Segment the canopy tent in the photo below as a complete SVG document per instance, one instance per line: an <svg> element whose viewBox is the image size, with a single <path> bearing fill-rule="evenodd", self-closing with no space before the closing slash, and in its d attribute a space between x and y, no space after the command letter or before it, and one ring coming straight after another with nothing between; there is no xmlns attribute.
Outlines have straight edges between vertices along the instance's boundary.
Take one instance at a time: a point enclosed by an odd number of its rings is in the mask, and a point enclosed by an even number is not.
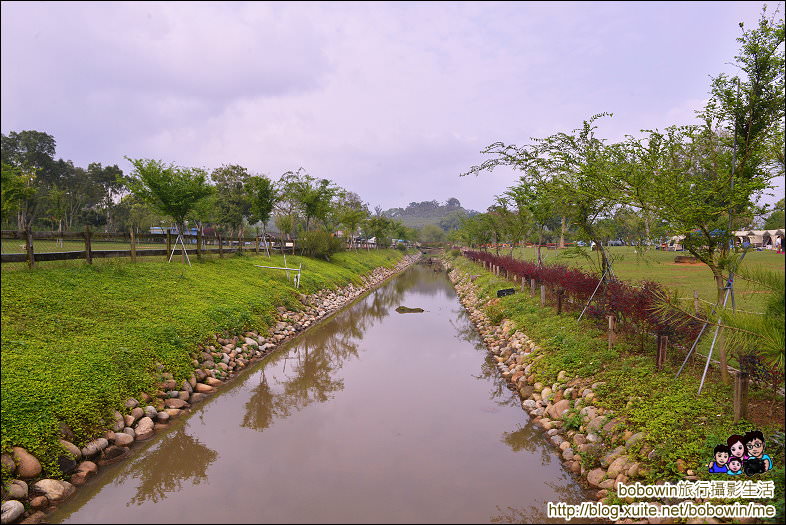
<svg viewBox="0 0 786 525"><path fill-rule="evenodd" d="M738 243L742 244L747 243L756 248L764 248L771 249L775 244L775 239L780 237L783 242L784 234L784 230L780 229L773 229L769 230L742 230L734 232Z"/></svg>

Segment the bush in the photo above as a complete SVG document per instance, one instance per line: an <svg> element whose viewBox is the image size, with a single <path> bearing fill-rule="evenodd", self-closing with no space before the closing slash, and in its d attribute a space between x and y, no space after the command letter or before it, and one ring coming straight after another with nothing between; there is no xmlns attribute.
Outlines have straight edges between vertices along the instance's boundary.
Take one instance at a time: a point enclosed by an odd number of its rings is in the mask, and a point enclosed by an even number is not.
<svg viewBox="0 0 786 525"><path fill-rule="evenodd" d="M453 257L458 257L461 255L461 251L458 249L453 249L450 251L450 255Z"/></svg>
<svg viewBox="0 0 786 525"><path fill-rule="evenodd" d="M396 245L396 249L402 252L405 252L407 248L405 248L407 247L403 244L400 243Z"/></svg>
<svg viewBox="0 0 786 525"><path fill-rule="evenodd" d="M333 237L328 232L321 230L317 230L302 233L298 240L303 255L311 257L329 260L332 255L344 250L344 243L341 238Z"/></svg>

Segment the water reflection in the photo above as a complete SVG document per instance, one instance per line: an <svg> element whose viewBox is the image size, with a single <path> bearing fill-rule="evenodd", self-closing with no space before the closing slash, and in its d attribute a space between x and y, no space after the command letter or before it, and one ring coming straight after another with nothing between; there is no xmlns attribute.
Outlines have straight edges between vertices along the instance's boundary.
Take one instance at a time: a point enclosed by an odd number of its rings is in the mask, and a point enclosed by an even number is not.
<svg viewBox="0 0 786 525"><path fill-rule="evenodd" d="M122 484L131 478L139 480L136 493L126 505L140 505L147 501L158 502L164 500L168 493L178 492L187 480L196 485L207 479L206 472L209 465L216 460L218 454L185 432L183 427L167 437L167 441L159 443L126 470L120 474L115 483Z"/></svg>
<svg viewBox="0 0 786 525"><path fill-rule="evenodd" d="M302 338L296 347L287 354L277 359L283 361L282 373L268 379L267 367L261 371L259 383L254 389L245 407L245 412L241 426L260 431L267 429L277 419L282 419L316 402L323 403L333 398L335 393L344 389L344 381L336 376L346 361L359 357L359 346L364 334L378 322L390 314L391 310L396 307L407 290L420 282L414 268L401 276L393 286L383 287L364 299L357 307L349 309L339 314L325 326L313 329Z"/></svg>

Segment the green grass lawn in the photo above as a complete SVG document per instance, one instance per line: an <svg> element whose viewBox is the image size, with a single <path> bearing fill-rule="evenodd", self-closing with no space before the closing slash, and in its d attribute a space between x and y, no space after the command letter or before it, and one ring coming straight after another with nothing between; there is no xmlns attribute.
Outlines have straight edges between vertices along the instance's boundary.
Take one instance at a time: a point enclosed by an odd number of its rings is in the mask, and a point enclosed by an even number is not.
<svg viewBox="0 0 786 525"><path fill-rule="evenodd" d="M670 252L650 250L643 254L637 252L635 247L608 247L613 263L613 269L618 278L627 281L650 280L659 282L669 288L678 290L680 295L692 301L694 289L698 291L701 299L714 303L716 296L715 284L711 271L703 264L678 264L673 261L676 255L690 256L689 252ZM599 267L598 252L585 251L592 259L576 255L572 250L548 250L543 248L541 253L546 264L562 264L596 271ZM763 292L739 278L735 283L735 295L737 307L744 310L755 312L761 312L765 301ZM784 271L785 256L771 251L753 252L746 254L744 264L762 266L769 269ZM523 260L537 260L537 250L533 247L514 248L514 257ZM500 255L510 255L510 249L500 249Z"/></svg>
<svg viewBox="0 0 786 525"><path fill-rule="evenodd" d="M192 371L190 351L218 332L263 329L274 320L276 306L298 307L297 295L356 282L376 266L393 266L403 255L395 250L340 252L330 262L295 256L286 256L289 267L304 265L300 290L296 290L283 271L258 268L253 265L283 266L283 256L234 255L194 262L192 267L179 263L149 262L133 264L123 259L106 260L97 265L78 264L56 267L43 264L31 270L2 272L2 329L0 338L2 365L2 450L21 445L43 460L48 473L57 472L55 447L60 420L72 427L80 444L102 428L102 419L121 406L124 399L153 389L155 363L162 363L178 380L188 377Z"/></svg>

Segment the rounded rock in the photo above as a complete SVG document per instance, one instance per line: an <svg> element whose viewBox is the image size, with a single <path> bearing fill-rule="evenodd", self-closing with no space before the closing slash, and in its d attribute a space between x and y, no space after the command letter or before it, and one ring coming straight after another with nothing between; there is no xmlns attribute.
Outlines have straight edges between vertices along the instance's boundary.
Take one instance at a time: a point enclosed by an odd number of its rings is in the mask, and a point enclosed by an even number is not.
<svg viewBox="0 0 786 525"><path fill-rule="evenodd" d="M35 491L47 497L49 501L61 501L67 499L75 490L74 486L69 482L52 479L43 479L36 482L33 486Z"/></svg>
<svg viewBox="0 0 786 525"><path fill-rule="evenodd" d="M114 440L114 444L118 446L125 447L130 446L134 441L134 437L128 434L124 433L117 433Z"/></svg>
<svg viewBox="0 0 786 525"><path fill-rule="evenodd" d="M155 418L157 413L157 412L156 408L150 405L149 405L145 407L144 408L144 415L148 417Z"/></svg>
<svg viewBox="0 0 786 525"><path fill-rule="evenodd" d="M146 440L153 436L154 432L154 425L153 420L149 417L143 417L137 425L136 430L136 440L141 441Z"/></svg>
<svg viewBox="0 0 786 525"><path fill-rule="evenodd" d="M30 499L30 506L35 509L41 509L45 508L49 506L49 499L45 496L38 496Z"/></svg>
<svg viewBox="0 0 786 525"><path fill-rule="evenodd" d="M20 478L27 479L36 477L41 473L42 467L38 459L21 447L13 447L12 450L13 457L17 465L17 474Z"/></svg>
<svg viewBox="0 0 786 525"><path fill-rule="evenodd" d="M168 399L164 402L166 407L172 409L180 409L188 406L188 403L186 401L179 399Z"/></svg>
<svg viewBox="0 0 786 525"><path fill-rule="evenodd" d="M7 486L7 491L9 499L20 500L27 498L28 494L28 487L27 483L21 480L15 479L11 479Z"/></svg>
<svg viewBox="0 0 786 525"><path fill-rule="evenodd" d="M0 463L4 469L10 471L10 474L13 475L16 469L16 464L11 456L7 454L2 454L0 457Z"/></svg>
<svg viewBox="0 0 786 525"><path fill-rule="evenodd" d="M71 454L74 459L81 459L81 452L79 448L71 442L62 439L58 442Z"/></svg>
<svg viewBox="0 0 786 525"><path fill-rule="evenodd" d="M203 400L207 397L207 394L195 392L196 393L191 394L189 401L191 403L197 403Z"/></svg>
<svg viewBox="0 0 786 525"><path fill-rule="evenodd" d="M207 394L215 392L215 388L207 384L202 383L198 383L195 389L197 393L202 393Z"/></svg>
<svg viewBox="0 0 786 525"><path fill-rule="evenodd" d="M22 516L25 511L24 505L20 502L16 500L10 500L3 502L0 508L0 521L3 525L12 523Z"/></svg>
<svg viewBox="0 0 786 525"><path fill-rule="evenodd" d="M140 407L136 407L131 410L130 416L131 415L132 416L134 421L138 420L144 416L144 410Z"/></svg>
<svg viewBox="0 0 786 525"><path fill-rule="evenodd" d="M127 448L119 446L111 446L103 451L101 459L99 461L99 465L104 466L112 464L120 461L129 455L130 451Z"/></svg>

